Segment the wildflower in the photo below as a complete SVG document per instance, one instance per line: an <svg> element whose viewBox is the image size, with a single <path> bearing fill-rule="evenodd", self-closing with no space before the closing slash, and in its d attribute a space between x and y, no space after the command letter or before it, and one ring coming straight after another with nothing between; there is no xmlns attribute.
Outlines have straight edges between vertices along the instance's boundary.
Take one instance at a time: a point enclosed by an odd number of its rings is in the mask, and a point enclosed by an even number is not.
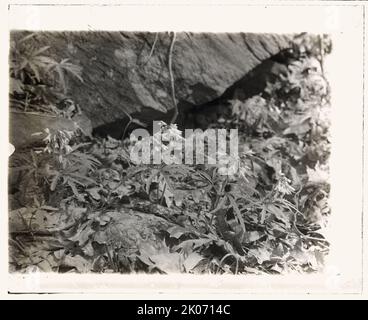
<svg viewBox="0 0 368 320"><path fill-rule="evenodd" d="M294 192L296 190L290 185L291 181L292 180L288 179L280 170L279 174L279 178L276 184L275 189L278 192L283 195L288 195Z"/></svg>

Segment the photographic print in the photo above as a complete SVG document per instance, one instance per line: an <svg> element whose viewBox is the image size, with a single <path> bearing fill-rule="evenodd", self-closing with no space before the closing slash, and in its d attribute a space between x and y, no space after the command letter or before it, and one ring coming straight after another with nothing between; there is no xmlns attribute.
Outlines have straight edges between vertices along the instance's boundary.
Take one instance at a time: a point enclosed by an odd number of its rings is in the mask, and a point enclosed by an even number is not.
<svg viewBox="0 0 368 320"><path fill-rule="evenodd" d="M330 183L329 179L331 88L323 67L334 47L330 35L305 32L288 34L262 33L88 31L15 31L10 32L9 73L9 118L10 146L8 191L9 211L9 272L14 273L47 272L59 273L122 274L276 275L317 273L323 270L331 245L325 231L332 214L329 206Z"/></svg>

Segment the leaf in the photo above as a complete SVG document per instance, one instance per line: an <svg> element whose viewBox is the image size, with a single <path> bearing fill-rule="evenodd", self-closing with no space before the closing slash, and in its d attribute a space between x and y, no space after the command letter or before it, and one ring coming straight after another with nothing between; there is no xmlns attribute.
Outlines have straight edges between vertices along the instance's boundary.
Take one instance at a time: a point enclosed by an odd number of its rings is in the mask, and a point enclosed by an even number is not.
<svg viewBox="0 0 368 320"><path fill-rule="evenodd" d="M19 44L28 40L33 37L37 35L37 33L33 32L35 33L31 33L28 35L19 40L18 43Z"/></svg>
<svg viewBox="0 0 368 320"><path fill-rule="evenodd" d="M276 206L272 204L268 204L266 207L267 211L268 211L272 214L278 219L283 222L286 226L289 226L290 224L290 213L284 211Z"/></svg>
<svg viewBox="0 0 368 320"><path fill-rule="evenodd" d="M100 227L101 226L104 226L109 222L111 221L112 217L107 213L105 214L101 214L95 217L94 220L95 221L99 222Z"/></svg>
<svg viewBox="0 0 368 320"><path fill-rule="evenodd" d="M173 193L175 205L178 207L181 207L183 203L184 198L186 197L187 191L185 190L174 190L174 193Z"/></svg>
<svg viewBox="0 0 368 320"><path fill-rule="evenodd" d="M87 211L87 208L83 207L79 207L71 206L68 210L69 215L72 215L75 220L79 220L80 219L84 216Z"/></svg>
<svg viewBox="0 0 368 320"><path fill-rule="evenodd" d="M185 165L178 165L175 164L166 166L162 169L162 173L165 177L169 179L170 178L180 176L185 177L194 172L193 168L190 167Z"/></svg>
<svg viewBox="0 0 368 320"><path fill-rule="evenodd" d="M77 187L73 181L69 178L67 181L68 186L69 185L73 192L75 196L78 200L82 202L84 201L84 197L80 194L77 188ZM79 182L77 181L73 179L74 181Z"/></svg>
<svg viewBox="0 0 368 320"><path fill-rule="evenodd" d="M26 216L29 210L29 209L24 207L9 212L9 231L12 232L16 232L26 230L30 229L29 228L28 223L26 219Z"/></svg>
<svg viewBox="0 0 368 320"><path fill-rule="evenodd" d="M59 249L61 250L54 251L54 255L57 260L60 260L64 257L65 253L65 249Z"/></svg>
<svg viewBox="0 0 368 320"><path fill-rule="evenodd" d="M172 189L168 180L164 175L161 175L159 176L158 195L161 200L162 196L165 198L166 205L170 208L172 205L174 201L174 195Z"/></svg>
<svg viewBox="0 0 368 320"><path fill-rule="evenodd" d="M60 176L60 173L57 173L54 177L50 186L50 190L53 191L55 190Z"/></svg>
<svg viewBox="0 0 368 320"><path fill-rule="evenodd" d="M100 244L107 244L108 242L108 238L105 231L99 231L95 233L93 237L93 240Z"/></svg>
<svg viewBox="0 0 368 320"><path fill-rule="evenodd" d="M272 255L276 257L283 258L283 257L285 253L284 247L283 247L282 243L279 243L275 249L273 251Z"/></svg>
<svg viewBox="0 0 368 320"><path fill-rule="evenodd" d="M139 259L148 266L150 267L154 267L154 262L150 260L150 259L146 254L142 253L136 257Z"/></svg>
<svg viewBox="0 0 368 320"><path fill-rule="evenodd" d="M171 253L167 252L169 253L163 253L155 254L150 256L150 260L154 261L155 266L166 273L178 273L182 271L181 268L181 256L180 254L176 252Z"/></svg>
<svg viewBox="0 0 368 320"><path fill-rule="evenodd" d="M262 247L260 248L254 249L250 249L248 252L248 256L252 256L255 257L258 263L261 264L265 261L269 261L271 257L271 254L266 248Z"/></svg>
<svg viewBox="0 0 368 320"><path fill-rule="evenodd" d="M318 162L314 169L312 169L308 167L306 168L308 177L308 181L311 183L318 184L323 184L329 181L329 175L327 171L322 169L319 163Z"/></svg>
<svg viewBox="0 0 368 320"><path fill-rule="evenodd" d="M206 246L213 242L213 239L205 238L201 238L203 239L196 239L186 240L182 242L178 245L174 247L173 248L174 251L181 249L187 252L190 252L196 249L201 247Z"/></svg>
<svg viewBox="0 0 368 320"><path fill-rule="evenodd" d="M65 81L64 72L70 73L71 74L77 78L82 82L83 82L83 77L82 79L81 74L82 69L81 67L72 63L66 62L70 59L64 59L59 63L58 63L52 67L55 67L55 70L59 76L60 83L61 83L64 89L66 84Z"/></svg>
<svg viewBox="0 0 368 320"><path fill-rule="evenodd" d="M50 206L44 205L39 208L45 210L50 211L58 211L61 209L52 207Z"/></svg>
<svg viewBox="0 0 368 320"><path fill-rule="evenodd" d="M179 253L175 252L170 252L170 249L163 243L157 243L157 246L154 246L149 243L142 243L139 249L140 253L139 258L149 266L156 267L162 271L166 273L170 273L175 272L177 273L182 271L181 265L182 257Z"/></svg>
<svg viewBox="0 0 368 320"><path fill-rule="evenodd" d="M97 201L101 199L101 195L99 194L100 188L96 187L97 188L91 188L86 190L88 194L89 193L93 199Z"/></svg>
<svg viewBox="0 0 368 320"><path fill-rule="evenodd" d="M200 254L196 252L193 252L188 255L183 264L186 271L188 272L190 271L198 265L198 263L204 259L204 257L200 255Z"/></svg>
<svg viewBox="0 0 368 320"><path fill-rule="evenodd" d="M246 233L245 242L247 243L251 243L256 241L263 237L266 234L262 233L261 233L257 231L250 231L252 232L248 232Z"/></svg>
<svg viewBox="0 0 368 320"><path fill-rule="evenodd" d="M173 226L168 229L167 230L168 234L169 232L170 237L178 239L184 234L191 232L182 227L178 226Z"/></svg>
<svg viewBox="0 0 368 320"><path fill-rule="evenodd" d="M149 177L146 181L146 193L149 194L150 188L151 185L153 181L157 176L159 174L159 170L155 169L153 169L150 176Z"/></svg>
<svg viewBox="0 0 368 320"><path fill-rule="evenodd" d="M266 209L267 208L263 207L260 214L260 218L259 222L262 226L264 224L266 216Z"/></svg>
<svg viewBox="0 0 368 320"><path fill-rule="evenodd" d="M92 263L81 256L79 255L77 255L73 257L69 255L66 255L64 259L63 264L66 266L75 268L78 272L82 273L86 273L91 271L92 269Z"/></svg>
<svg viewBox="0 0 368 320"><path fill-rule="evenodd" d="M14 92L19 94L23 94L24 92L24 84L18 79L16 79L12 77L10 77L10 93L14 93Z"/></svg>
<svg viewBox="0 0 368 320"><path fill-rule="evenodd" d="M242 238L245 235L246 231L244 220L241 213L239 208L235 200L231 195L229 198L229 199L232 206L235 212L238 219L238 221L242 229ZM242 242L242 239L240 239L240 242Z"/></svg>
<svg viewBox="0 0 368 320"><path fill-rule="evenodd" d="M203 198L202 191L203 190L198 189L193 191L192 192L191 194L195 203L199 203L202 198Z"/></svg>
<svg viewBox="0 0 368 320"><path fill-rule="evenodd" d="M316 264L315 257L314 253L302 248L294 248L290 253L290 254L299 264L304 265L309 263L312 262L315 264Z"/></svg>
<svg viewBox="0 0 368 320"><path fill-rule="evenodd" d="M44 64L47 64L51 66L57 63L55 60L49 57L43 56L39 56L34 59Z"/></svg>
<svg viewBox="0 0 368 320"><path fill-rule="evenodd" d="M50 46L45 46L41 48L33 52L32 51L32 56L37 56L44 52L50 48Z"/></svg>
<svg viewBox="0 0 368 320"><path fill-rule="evenodd" d="M124 196L128 196L134 193L135 188L131 186L122 184L121 183L118 187L113 190L113 194L116 194L120 199Z"/></svg>
<svg viewBox="0 0 368 320"><path fill-rule="evenodd" d="M147 167L143 166L138 166L136 167L129 167L127 170L127 177L130 178L143 171L147 170Z"/></svg>
<svg viewBox="0 0 368 320"><path fill-rule="evenodd" d="M94 249L91 242L88 242L83 248L82 250L85 255L89 257L93 257L94 255Z"/></svg>
<svg viewBox="0 0 368 320"><path fill-rule="evenodd" d="M80 174L74 173L71 173L67 174L71 177L76 178L77 179L71 179L75 182L79 184L84 187L85 187L85 182L92 184L96 184L96 181L86 176Z"/></svg>
<svg viewBox="0 0 368 320"><path fill-rule="evenodd" d="M40 74L37 66L33 63L29 61L28 62L28 66L30 67L34 74L37 80L40 81Z"/></svg>
<svg viewBox="0 0 368 320"><path fill-rule="evenodd" d="M274 264L276 265L272 266L271 270L272 270L280 274L282 273L284 269L279 266L279 264Z"/></svg>
<svg viewBox="0 0 368 320"><path fill-rule="evenodd" d="M294 134L299 137L300 136L304 136L307 132L311 130L311 127L309 121L311 116L307 116L307 117L303 115L303 116L298 117L294 116L293 121L283 132L284 135Z"/></svg>
<svg viewBox="0 0 368 320"><path fill-rule="evenodd" d="M224 208L227 200L227 197L223 196L225 197L222 197L218 204L216 208L215 208L211 211L207 214L209 215L212 215L218 211Z"/></svg>
<svg viewBox="0 0 368 320"><path fill-rule="evenodd" d="M273 168L276 173L280 172L282 167L282 163L281 159L275 158L271 158L266 161L266 164L272 168Z"/></svg>
<svg viewBox="0 0 368 320"><path fill-rule="evenodd" d="M245 266L244 268L243 266L245 272L252 274L262 275L263 273L263 275L267 274L255 268Z"/></svg>
<svg viewBox="0 0 368 320"><path fill-rule="evenodd" d="M78 228L78 232L73 236L68 238L70 240L74 242L78 242L79 246L83 246L88 242L90 238L95 232L92 228L91 223L88 221Z"/></svg>
<svg viewBox="0 0 368 320"><path fill-rule="evenodd" d="M55 68L55 70L57 73L59 77L59 81L61 85L65 92L66 88L66 85L63 71L60 66L61 65L57 65Z"/></svg>

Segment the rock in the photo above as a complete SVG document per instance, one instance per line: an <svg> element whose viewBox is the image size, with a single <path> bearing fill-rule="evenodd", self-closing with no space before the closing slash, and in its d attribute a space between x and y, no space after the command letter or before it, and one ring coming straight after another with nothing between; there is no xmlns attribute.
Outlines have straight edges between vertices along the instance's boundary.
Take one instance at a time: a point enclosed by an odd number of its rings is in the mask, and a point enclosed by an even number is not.
<svg viewBox="0 0 368 320"><path fill-rule="evenodd" d="M81 66L83 82L69 74L67 78L68 95L78 103L86 115L91 119L93 127L104 125L126 117L126 112L147 119L168 117L173 107L169 72L168 68L169 52L172 36L167 33L158 33L155 48L151 48L157 34L137 32L43 32L33 38L36 46L51 46L47 52L56 60L69 59L69 62ZM180 106L188 104L195 105L202 105L219 97L231 86L264 60L276 54L283 49L290 47L291 37L282 35L235 33L237 34L193 33L182 32L177 34L172 53L172 64L176 98Z"/></svg>
<svg viewBox="0 0 368 320"><path fill-rule="evenodd" d="M32 146L37 146L44 145L43 139L47 136L45 129L48 128L51 132L57 130L65 130L75 132L79 129L87 136L91 136L92 132L92 128L91 121L86 117L82 115L75 116L71 119L43 114L18 112L10 112L9 141L15 148L15 150L25 148Z"/></svg>
<svg viewBox="0 0 368 320"><path fill-rule="evenodd" d="M113 211L107 212L99 217L109 221L106 226L100 228L100 230L94 234L93 240L101 244L109 244L114 248L124 250L126 255L130 255L139 252L140 244L148 242L152 244L157 244L163 242L162 231L174 226L175 225L164 219L152 214L146 214L138 211L121 209L120 211Z"/></svg>

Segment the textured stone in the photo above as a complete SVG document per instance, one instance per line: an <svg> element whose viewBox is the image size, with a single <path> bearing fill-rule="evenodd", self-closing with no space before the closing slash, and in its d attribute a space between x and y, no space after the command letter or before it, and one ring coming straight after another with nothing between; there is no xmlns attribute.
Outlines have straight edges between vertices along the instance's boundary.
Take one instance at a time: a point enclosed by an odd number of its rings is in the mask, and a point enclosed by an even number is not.
<svg viewBox="0 0 368 320"><path fill-rule="evenodd" d="M49 45L51 55L58 61L68 58L69 62L80 65L83 69L82 73L83 83L72 76L68 76L68 95L77 102L91 120L94 128L126 117L126 113L141 115L143 119L154 117L158 118L173 109L168 62L172 35L168 33L159 33L153 51L152 46L156 37L156 33L128 32L43 32L42 36L33 38L38 46ZM199 105L212 101L222 95L226 89L242 78L264 60L289 47L291 37L284 35L238 33L234 34L190 33L177 33L172 55L173 76L175 80L176 98L180 105L186 104Z"/></svg>
<svg viewBox="0 0 368 320"><path fill-rule="evenodd" d="M65 130L75 132L80 129L89 137L92 133L92 127L91 122L87 117L80 115L73 117L73 119L69 119L61 117L52 116L41 114L17 112L10 112L9 140L16 150L33 146L40 146L46 144L42 141L47 135L44 129L48 128L51 133L57 130Z"/></svg>

